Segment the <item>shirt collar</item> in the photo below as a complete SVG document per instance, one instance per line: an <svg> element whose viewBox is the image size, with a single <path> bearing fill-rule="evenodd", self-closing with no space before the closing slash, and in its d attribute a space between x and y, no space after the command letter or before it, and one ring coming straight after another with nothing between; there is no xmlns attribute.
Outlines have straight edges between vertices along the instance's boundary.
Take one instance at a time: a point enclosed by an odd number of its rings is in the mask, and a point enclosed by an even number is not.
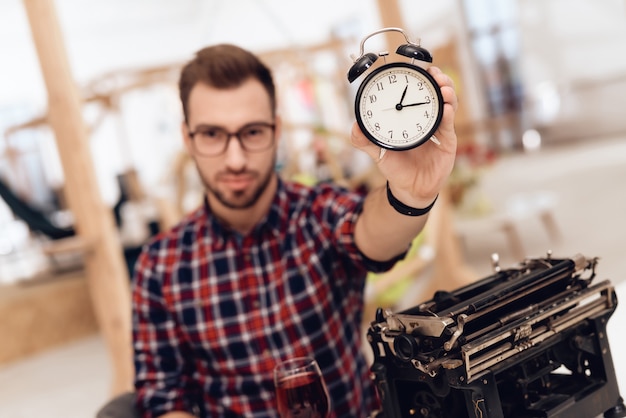
<svg viewBox="0 0 626 418"><path fill-rule="evenodd" d="M264 233L269 233L276 237L286 228L288 220L289 206L289 199L286 186L282 179L279 176L277 184L277 190L271 205L267 213L255 226L249 234L251 236L262 237ZM237 233L218 220L212 213L207 197L205 196L203 201L203 205L207 223L210 227L206 234L220 247L224 246L228 239L235 238Z"/></svg>

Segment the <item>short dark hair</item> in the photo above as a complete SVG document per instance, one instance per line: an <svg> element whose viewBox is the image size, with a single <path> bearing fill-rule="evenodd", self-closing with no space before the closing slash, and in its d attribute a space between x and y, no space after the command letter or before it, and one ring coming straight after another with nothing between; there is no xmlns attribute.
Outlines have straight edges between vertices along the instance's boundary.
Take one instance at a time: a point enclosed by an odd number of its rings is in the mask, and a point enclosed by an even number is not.
<svg viewBox="0 0 626 418"><path fill-rule="evenodd" d="M271 71L257 56L250 52L237 46L228 44L221 44L203 48L196 53L194 58L183 67L179 81L179 91L185 122L188 122L188 102L191 90L198 83L203 83L216 88L230 88L237 87L250 78L256 79L263 85L269 96L273 114L276 110L276 96L275 87Z"/></svg>

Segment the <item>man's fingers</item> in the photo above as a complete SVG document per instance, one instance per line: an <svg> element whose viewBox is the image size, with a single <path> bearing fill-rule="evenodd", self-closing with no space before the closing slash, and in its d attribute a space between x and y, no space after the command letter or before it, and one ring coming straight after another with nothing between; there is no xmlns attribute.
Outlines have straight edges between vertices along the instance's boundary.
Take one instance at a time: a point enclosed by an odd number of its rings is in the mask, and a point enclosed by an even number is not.
<svg viewBox="0 0 626 418"><path fill-rule="evenodd" d="M379 161L380 148L365 137L357 123L355 122L352 127L351 136L351 141L353 146L365 152L375 161Z"/></svg>

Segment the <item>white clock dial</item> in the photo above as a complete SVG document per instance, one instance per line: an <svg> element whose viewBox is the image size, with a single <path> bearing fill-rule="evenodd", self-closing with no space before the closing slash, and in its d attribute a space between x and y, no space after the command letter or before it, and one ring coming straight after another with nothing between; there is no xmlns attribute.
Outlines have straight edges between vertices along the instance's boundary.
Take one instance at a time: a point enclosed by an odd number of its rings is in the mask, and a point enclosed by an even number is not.
<svg viewBox="0 0 626 418"><path fill-rule="evenodd" d="M389 149L401 150L413 148L427 141L435 132L440 122L443 111L443 101L439 87L433 78L423 69L411 64L401 62L387 64L376 69L364 80L357 92L355 103L355 110L357 121L362 130L369 139L380 146Z"/></svg>

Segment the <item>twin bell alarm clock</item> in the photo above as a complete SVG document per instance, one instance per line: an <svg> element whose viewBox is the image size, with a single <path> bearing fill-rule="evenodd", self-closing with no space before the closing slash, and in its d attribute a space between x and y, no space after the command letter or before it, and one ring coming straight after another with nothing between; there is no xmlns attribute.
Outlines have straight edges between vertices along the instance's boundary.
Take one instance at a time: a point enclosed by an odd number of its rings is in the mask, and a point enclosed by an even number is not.
<svg viewBox="0 0 626 418"><path fill-rule="evenodd" d="M440 123L442 117L444 104L440 88L435 80L425 69L433 62L431 54L417 43L410 42L405 32L399 28L384 28L368 35L360 43L360 56L354 62L348 73L348 79L351 84L369 70L382 55L386 63L369 71L358 88L355 99L355 112L357 123L368 139L382 148L390 150L408 150L423 144L429 140L438 141L433 135ZM364 52L365 41L374 35L395 30L403 34L407 42L398 46L396 53L401 59L388 62L388 52Z"/></svg>

